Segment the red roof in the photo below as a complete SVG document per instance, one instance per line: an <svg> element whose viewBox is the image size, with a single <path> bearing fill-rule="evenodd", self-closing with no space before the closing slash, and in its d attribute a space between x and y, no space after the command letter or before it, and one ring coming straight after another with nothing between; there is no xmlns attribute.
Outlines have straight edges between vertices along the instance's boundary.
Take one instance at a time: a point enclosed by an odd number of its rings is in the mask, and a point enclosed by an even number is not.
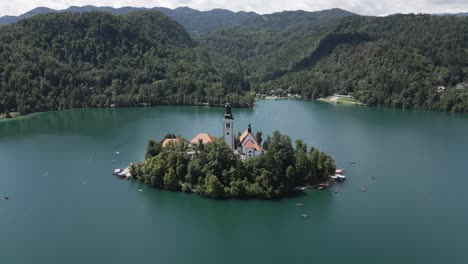
<svg viewBox="0 0 468 264"><path fill-rule="evenodd" d="M247 128L240 137L240 139L239 137L241 144L244 140L248 135L249 133Z"/></svg>
<svg viewBox="0 0 468 264"><path fill-rule="evenodd" d="M252 140L248 140L247 144L244 147L244 148L249 149L255 149L257 151L263 151L263 148L256 143L255 144Z"/></svg>
<svg viewBox="0 0 468 264"><path fill-rule="evenodd" d="M203 144L211 143L212 142L216 141L216 138L206 133L199 133L199 134L189 142L192 144L198 144L200 139L201 139Z"/></svg>

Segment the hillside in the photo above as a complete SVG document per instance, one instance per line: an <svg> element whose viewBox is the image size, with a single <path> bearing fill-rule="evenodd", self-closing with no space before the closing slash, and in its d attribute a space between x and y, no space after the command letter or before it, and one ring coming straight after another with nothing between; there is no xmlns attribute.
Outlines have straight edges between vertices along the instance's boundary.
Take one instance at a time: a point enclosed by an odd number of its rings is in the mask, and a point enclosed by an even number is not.
<svg viewBox="0 0 468 264"><path fill-rule="evenodd" d="M248 88L242 78L235 78L226 83L223 73L213 67L204 49L197 46L183 27L173 20L157 11L137 11L121 17L102 12L41 14L0 28L0 112L17 111L23 114L33 112L75 107L95 107L173 104L223 104L226 93L237 93L230 97L234 104L247 106L252 103L251 99L240 97Z"/></svg>
<svg viewBox="0 0 468 264"><path fill-rule="evenodd" d="M323 23L318 19L303 19L300 12L274 14L284 17L275 29L263 26L263 21L237 27L204 34L197 40L208 47L214 58L229 57L232 61L236 61L250 78L254 90L261 93L267 93L274 89L280 96L289 93L302 95L307 98L325 97L334 93L351 94L359 100L369 105L454 111L468 111L468 94L465 90L453 88L459 84L468 80L468 18L451 16L411 15L397 15L385 17L368 17L344 15L335 19L329 14ZM446 91L438 93L435 88L439 86L447 87Z"/></svg>
<svg viewBox="0 0 468 264"><path fill-rule="evenodd" d="M56 10L44 7L39 7L19 16L8 16L0 17L0 25L5 25L14 23L22 19L31 17L38 14L65 12L76 12L80 13L92 11L101 11L108 12L115 15L124 15L136 11L146 11L151 10L160 11L178 22L192 35L215 30L221 28L239 25L250 19L258 16L258 14L251 12L239 12L235 13L231 11L222 9L215 9L208 11L200 11L186 7L182 7L174 9L160 7L156 7L151 9L144 8L128 7L117 8L109 7L98 7L89 5L87 6L73 6L63 10Z"/></svg>
<svg viewBox="0 0 468 264"><path fill-rule="evenodd" d="M117 16L102 12L41 14L0 28L0 111L18 111L23 113L73 107L154 105L167 104L222 104L228 94L233 104L240 106L252 106L252 97L246 93L252 91L263 94L273 91L276 95L299 94L308 99L326 97L335 93L349 94L366 105L464 112L468 111L468 18L455 16L409 15L396 15L385 17L362 17L337 8L316 12L291 11L252 17L240 25L199 34L194 41L181 25L158 11L139 11ZM131 11L124 8L118 10L123 13ZM440 85L448 89L436 91ZM178 11L193 12L183 8Z"/></svg>
<svg viewBox="0 0 468 264"><path fill-rule="evenodd" d="M218 30L200 35L196 39L200 44L207 47L213 57L220 61L230 61L229 64L241 69L253 79L260 81L267 79L279 72L289 69L290 65L303 58L313 51L319 36L323 35L341 18L353 15L352 13L338 9L331 9L317 12L289 11L265 15L251 19L240 26Z"/></svg>

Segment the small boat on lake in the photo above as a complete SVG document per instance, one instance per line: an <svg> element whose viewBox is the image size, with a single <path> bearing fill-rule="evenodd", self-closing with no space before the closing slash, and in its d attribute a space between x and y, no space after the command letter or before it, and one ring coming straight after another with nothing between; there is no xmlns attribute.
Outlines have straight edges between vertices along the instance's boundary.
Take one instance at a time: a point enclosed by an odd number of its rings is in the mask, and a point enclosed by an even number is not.
<svg viewBox="0 0 468 264"><path fill-rule="evenodd" d="M113 171L113 174L119 178L125 178L129 179L131 178L130 167L128 167L124 169L120 168L118 168Z"/></svg>
<svg viewBox="0 0 468 264"><path fill-rule="evenodd" d="M367 190L365 186L362 186L361 189L361 191L366 192Z"/></svg>
<svg viewBox="0 0 468 264"><path fill-rule="evenodd" d="M329 177L339 182L343 182L346 181L346 176L341 174L336 174L332 176Z"/></svg>
<svg viewBox="0 0 468 264"><path fill-rule="evenodd" d="M303 204L301 203L296 203L296 206L303 206Z"/></svg>
<svg viewBox="0 0 468 264"><path fill-rule="evenodd" d="M344 169L336 169L335 172L335 174L338 174L343 175L345 171Z"/></svg>
<svg viewBox="0 0 468 264"><path fill-rule="evenodd" d="M304 218L309 218L310 217L309 214L302 214L301 216Z"/></svg>

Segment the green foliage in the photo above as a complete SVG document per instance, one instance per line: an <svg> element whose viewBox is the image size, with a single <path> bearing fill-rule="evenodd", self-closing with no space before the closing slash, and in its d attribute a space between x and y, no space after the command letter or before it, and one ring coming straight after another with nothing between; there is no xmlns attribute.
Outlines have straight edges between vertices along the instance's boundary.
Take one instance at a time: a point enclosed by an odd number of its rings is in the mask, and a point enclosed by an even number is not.
<svg viewBox="0 0 468 264"><path fill-rule="evenodd" d="M151 9L156 10L161 12L175 20L183 26L192 36L201 33L211 31L219 28L232 26L241 24L249 19L260 15L253 12L239 12L235 13L231 11L222 9L215 9L208 11L201 11L185 7L180 7L175 9L171 9L162 7L156 7ZM77 6L73 6L64 10L54 10L49 8L39 7L19 16L8 16L0 17L0 25L5 25L17 22L21 19L30 17L34 15L41 14L59 12L75 12L80 13L92 11L100 11L109 12L115 15L123 15L131 12L145 10L147 8L129 7L116 8L108 7L99 7L86 5L82 7Z"/></svg>
<svg viewBox="0 0 468 264"><path fill-rule="evenodd" d="M223 105L228 95L233 106L252 107L255 99L251 92L279 95L298 94L309 100L334 94L349 94L368 105L464 112L468 112L468 90L453 88L459 83L468 81L468 17L417 15L397 15L385 17L362 17L337 9L317 12L293 11L253 17L244 24L199 35L195 42L181 25L157 11L139 11L117 16L102 12L42 14L0 28L0 113L11 112L27 113L68 108L91 107L112 107L162 105ZM436 86L447 86L446 92L437 93Z"/></svg>
<svg viewBox="0 0 468 264"><path fill-rule="evenodd" d="M286 12L258 17L249 23L241 26L208 33L199 37L198 41L209 48L209 52L215 60L229 61L248 74L252 88L256 93L269 94L273 90L276 95L299 94L308 99L314 99L335 94L352 94L354 98L371 106L382 106L464 112L468 112L468 90L453 89L457 84L468 80L468 18L451 16L411 15L397 15L385 17L371 17L351 16L335 10L312 13L302 12ZM441 85L448 87L444 93L437 93L436 87Z"/></svg>
<svg viewBox="0 0 468 264"><path fill-rule="evenodd" d="M157 156L162 150L162 144L153 140L150 140L147 146L147 147L145 155L145 159L149 159L149 158Z"/></svg>
<svg viewBox="0 0 468 264"><path fill-rule="evenodd" d="M156 105L174 104L183 105L223 105L227 94L232 93L232 104L236 106L252 106L253 98L243 96L250 88L248 80L244 78L243 73L219 71L211 62L210 57L203 47L198 47L181 25L157 11L140 11L121 16L116 16L102 12L44 14L25 19L17 23L0 28L0 114L6 110L23 114L67 108ZM228 80L221 76L229 76Z"/></svg>
<svg viewBox="0 0 468 264"><path fill-rule="evenodd" d="M158 148L157 142L152 140L148 143L147 152L147 157L145 161L131 167L132 174L137 179L159 189L190 192L216 199L237 198L250 198L273 199L280 198L293 192L295 187L316 184L325 180L334 173L335 167L333 159L324 153L312 148L310 152L307 151L307 146L300 141L296 141L296 147L294 148L289 137L276 131L272 136L266 139L264 146L268 146L264 155L243 161L222 140L207 144L200 148L194 149L195 153L191 158L187 153L187 149Z"/></svg>

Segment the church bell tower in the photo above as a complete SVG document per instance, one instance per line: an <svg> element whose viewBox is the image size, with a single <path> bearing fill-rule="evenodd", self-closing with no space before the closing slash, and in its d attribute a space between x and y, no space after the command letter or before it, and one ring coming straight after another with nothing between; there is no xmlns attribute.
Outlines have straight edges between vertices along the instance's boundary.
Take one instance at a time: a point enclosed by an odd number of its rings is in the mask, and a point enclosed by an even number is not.
<svg viewBox="0 0 468 264"><path fill-rule="evenodd" d="M234 119L232 113L231 106L228 102L225 106L224 123L224 129L223 127L224 133L224 139L227 145L232 149L234 149L235 145L234 144L234 128L233 130Z"/></svg>

